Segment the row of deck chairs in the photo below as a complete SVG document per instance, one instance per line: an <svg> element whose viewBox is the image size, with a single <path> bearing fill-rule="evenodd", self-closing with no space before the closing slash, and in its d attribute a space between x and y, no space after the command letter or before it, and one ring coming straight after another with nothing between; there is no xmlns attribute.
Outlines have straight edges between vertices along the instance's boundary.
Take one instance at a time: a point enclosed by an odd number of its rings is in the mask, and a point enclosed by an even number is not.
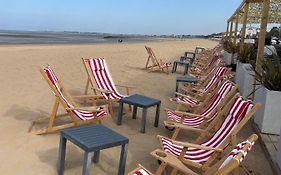
<svg viewBox="0 0 281 175"><path fill-rule="evenodd" d="M168 174L175 175L179 173L194 175L198 174L193 170L197 169L204 174L228 174L233 171L238 175L238 167L247 154L258 137L254 134L250 136L247 140L237 144L237 134L241 129L250 119L260 107L259 103L255 104L250 100L244 99L238 92L238 86L230 81L231 75L230 71L224 66L218 53L219 47L214 48L214 50L206 51L194 62L191 75L199 79L199 83L196 85L189 84L182 88L182 93L176 93L177 96L170 99L177 104L176 110L166 109L167 119L163 123L168 129L173 131L172 137L158 136L160 144L160 149L153 150L150 154L160 162L157 169L154 174L140 165L127 175L154 175L167 174L167 168L171 172ZM177 140L180 132L191 132L197 135L196 139L191 143ZM229 146L233 149L229 154L225 155L223 159L219 160Z"/></svg>
<svg viewBox="0 0 281 175"><path fill-rule="evenodd" d="M169 74L169 67L173 64L170 62L165 62L161 59L158 59L155 54L151 47L145 46L145 48L148 54L148 58L145 67L145 69L150 71L151 72L156 71L160 71ZM183 56L179 59L184 60L188 60L192 63L195 58L206 49L202 47L196 47L194 52L185 52L184 56Z"/></svg>
<svg viewBox="0 0 281 175"><path fill-rule="evenodd" d="M29 130L30 131L35 134L44 134L58 131L59 130L84 124L95 123L93 124L101 123L102 120L111 117L113 114L112 105L113 101L118 101L122 98L126 97L129 93L129 89L134 87L121 86L126 89L126 96L118 92L116 86L120 86L115 84L112 79L106 63L105 59L101 58L92 58L86 59L82 58L83 64L85 67L88 77L88 78L85 90L85 95L76 96L72 97L64 87L62 83L59 79L50 65L47 65L40 69L42 75L49 85L56 98L52 109L51 114L48 118L49 119L48 126L42 129L36 129L32 131L33 127L38 123L46 119L47 118L41 118L33 122ZM63 116L70 117L70 122L57 124L54 122ZM92 103L90 107L80 107L76 101ZM66 114L58 115L58 110L60 103L66 112ZM97 106L97 101L101 101L104 100L106 105ZM90 88L94 91L95 95L87 95L89 88Z"/></svg>

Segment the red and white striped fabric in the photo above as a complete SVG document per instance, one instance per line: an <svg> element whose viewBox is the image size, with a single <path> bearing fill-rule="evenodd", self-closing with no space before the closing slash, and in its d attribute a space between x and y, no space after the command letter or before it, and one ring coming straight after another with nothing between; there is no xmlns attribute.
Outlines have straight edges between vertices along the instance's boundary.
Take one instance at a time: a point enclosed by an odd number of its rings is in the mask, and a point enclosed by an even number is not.
<svg viewBox="0 0 281 175"><path fill-rule="evenodd" d="M135 174L132 175L149 175L151 174L144 169L142 168L140 169L133 173Z"/></svg>
<svg viewBox="0 0 281 175"><path fill-rule="evenodd" d="M175 98L176 101L185 103L191 106L192 107L193 107L199 104L200 102L200 101L192 97L188 96L183 96Z"/></svg>
<svg viewBox="0 0 281 175"><path fill-rule="evenodd" d="M107 93L101 93L105 99L108 99L108 97L111 99L121 100L120 99L125 97L125 96L119 93L112 79L107 67L106 62L104 58L88 58L90 59L85 59L87 65L89 66L91 74L95 81L98 89L107 90L111 92L113 92L109 94L109 97Z"/></svg>
<svg viewBox="0 0 281 175"><path fill-rule="evenodd" d="M207 116L213 114L209 120L208 118L208 122L212 121L216 116L218 114L213 112L217 109L216 108L220 103L227 95L232 89L235 86L229 81L225 81L221 86L217 93L212 96L214 97L211 97L212 102L205 110L200 113L201 116ZM182 117L176 113L170 110L167 110L167 117L171 120L176 122L180 122L182 121L182 125L183 124L187 126L194 127L199 127L202 122L203 124L204 118L202 117L184 117L183 122L182 120Z"/></svg>
<svg viewBox="0 0 281 175"><path fill-rule="evenodd" d="M44 69L44 71L51 82L65 103L69 108L73 108L74 107L67 99L64 95L58 82L58 79L53 70L48 64ZM95 115L91 112L86 111L82 110L72 110L72 111L76 116L82 120L88 120L92 119L96 117L101 118L106 116L107 115L108 115L106 111L102 111L97 113L97 116L93 116Z"/></svg>
<svg viewBox="0 0 281 175"><path fill-rule="evenodd" d="M251 109L252 109L253 105L250 101L243 100L243 98L241 97L236 97L233 104L220 127L208 140L200 144L200 145L217 148L224 142L240 122ZM199 163L202 163L207 161L213 153L215 151L209 150L203 150L195 148L188 148L187 152L185 154L184 158L191 161ZM164 137L160 139L162 147L163 150L176 156L180 155L183 148L183 146L178 146L180 145L173 144L169 138Z"/></svg>
<svg viewBox="0 0 281 175"><path fill-rule="evenodd" d="M203 90L203 92L199 93L200 96L204 95L204 92L206 92L215 84L216 84L220 77L224 76L227 72L227 68L225 67L218 67L215 72L211 79Z"/></svg>
<svg viewBox="0 0 281 175"><path fill-rule="evenodd" d="M239 160L240 163L244 160L248 153L251 149L254 144L254 142L249 142L251 141L247 140L245 141L244 141L240 143L231 151L229 155L221 165L219 169L223 168L225 166L240 153L242 154L241 158ZM244 148L248 143L249 146L246 151L243 150Z"/></svg>

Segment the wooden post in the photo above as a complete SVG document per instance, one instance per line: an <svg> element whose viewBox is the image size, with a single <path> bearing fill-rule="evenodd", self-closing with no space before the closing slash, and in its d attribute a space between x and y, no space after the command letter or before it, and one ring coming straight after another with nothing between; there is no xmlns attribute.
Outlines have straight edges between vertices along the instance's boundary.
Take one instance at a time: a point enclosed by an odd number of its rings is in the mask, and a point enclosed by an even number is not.
<svg viewBox="0 0 281 175"><path fill-rule="evenodd" d="M234 45L236 45L237 37L238 28L239 20L239 10L236 15L235 21L235 25L234 36L234 40L233 41Z"/></svg>
<svg viewBox="0 0 281 175"><path fill-rule="evenodd" d="M233 19L231 19L230 24L230 32L229 30L230 34L229 32L230 39L232 37L233 29Z"/></svg>
<svg viewBox="0 0 281 175"><path fill-rule="evenodd" d="M225 36L226 38L229 34L229 20L227 23L227 28Z"/></svg>
<svg viewBox="0 0 281 175"><path fill-rule="evenodd" d="M244 14L243 12L243 24L241 34L240 38L241 36L240 47L240 54L242 51L244 46L245 36L246 30L247 20L249 7L249 3L247 1L246 3L243 10Z"/></svg>
<svg viewBox="0 0 281 175"><path fill-rule="evenodd" d="M264 57L264 47L266 32L268 20L269 16L270 0L264 0L263 2L262 17L261 22L261 26L259 36L258 47L256 63L256 67L255 68L258 73L261 74L262 70L262 65Z"/></svg>

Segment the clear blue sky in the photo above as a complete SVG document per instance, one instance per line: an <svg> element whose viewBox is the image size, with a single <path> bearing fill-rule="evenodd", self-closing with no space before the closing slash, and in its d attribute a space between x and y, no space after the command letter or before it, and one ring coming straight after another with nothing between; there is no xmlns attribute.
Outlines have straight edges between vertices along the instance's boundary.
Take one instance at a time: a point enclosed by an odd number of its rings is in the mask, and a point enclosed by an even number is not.
<svg viewBox="0 0 281 175"><path fill-rule="evenodd" d="M234 10L238 7L242 0L79 0L0 0L0 29L23 30L45 30L62 31L66 30L71 31L82 31L137 34L209 34L211 33L225 31L226 27L226 20L233 14Z"/></svg>

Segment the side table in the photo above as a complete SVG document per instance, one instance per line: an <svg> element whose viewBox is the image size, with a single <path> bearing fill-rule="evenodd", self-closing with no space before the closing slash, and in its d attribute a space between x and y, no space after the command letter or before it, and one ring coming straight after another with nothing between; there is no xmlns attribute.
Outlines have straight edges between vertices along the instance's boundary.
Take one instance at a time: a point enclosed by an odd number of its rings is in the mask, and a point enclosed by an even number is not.
<svg viewBox="0 0 281 175"><path fill-rule="evenodd" d="M136 119L137 109L139 107L143 108L142 118L141 123L141 127L140 131L141 133L145 133L145 127L146 123L147 111L148 108L156 105L156 112L154 124L155 127L158 127L160 110L161 101L159 100L144 96L143 95L135 94L121 99L119 102L119 107L118 116L117 125L121 125L122 124L122 120L123 108L124 103L131 105L133 105L133 119Z"/></svg>
<svg viewBox="0 0 281 175"><path fill-rule="evenodd" d="M61 132L57 169L59 175L62 175L64 171L65 154L66 150L66 143L68 139L70 141L85 151L84 156L83 172L81 173L84 175L89 175L91 162L97 163L99 160L100 150L104 149L118 146L122 146L119 165L118 175L124 175L128 146L129 139L102 125L88 125L80 127L67 129L66 129Z"/></svg>

